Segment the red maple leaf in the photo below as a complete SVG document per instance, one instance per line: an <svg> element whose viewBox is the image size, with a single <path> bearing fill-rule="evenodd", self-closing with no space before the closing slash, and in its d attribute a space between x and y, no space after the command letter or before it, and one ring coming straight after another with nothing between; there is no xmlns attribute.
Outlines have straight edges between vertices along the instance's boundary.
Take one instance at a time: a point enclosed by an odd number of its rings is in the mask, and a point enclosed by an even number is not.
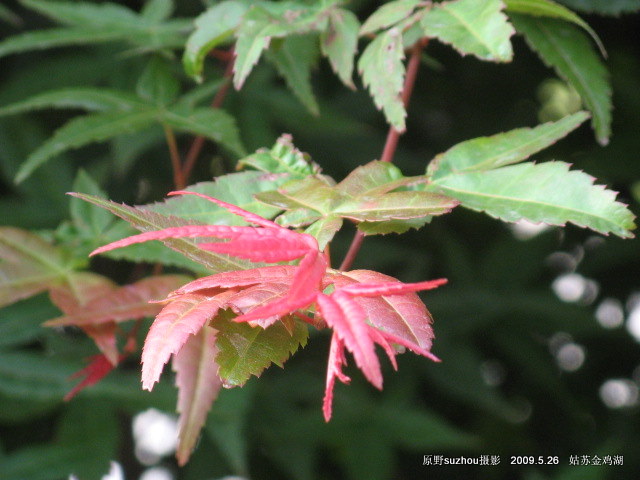
<svg viewBox="0 0 640 480"><path fill-rule="evenodd" d="M100 354L90 357L88 365L81 370L74 373L70 378L72 379L84 377L81 382L77 384L74 388L65 395L64 400L69 401L82 390L87 387L96 384L115 368L114 364L103 354Z"/></svg>
<svg viewBox="0 0 640 480"><path fill-rule="evenodd" d="M163 301L166 305L157 317L148 334L143 351L143 387L150 390L159 378L163 367L173 355L177 355L190 337L215 320L219 311L231 308L237 315L235 322L247 322L265 328L277 321L285 321L292 314L316 327L325 325L333 330L323 408L325 420L330 420L334 385L336 378L346 384L350 380L341 370L346 363L346 349L352 354L357 366L376 388L382 389L382 372L374 346L381 346L396 369L396 344L438 362L430 350L433 333L430 326L431 317L415 292L435 288L445 283L444 279L408 284L378 273L364 270L341 272L331 269L314 236L291 230L226 202L196 192L178 191L169 195L193 194L210 201L243 218L252 226L194 225L173 227L129 237L94 250L93 255L137 243L174 238L214 238L227 241L198 243L199 248L259 262L275 263L299 260L297 265L275 265L246 270L220 273L195 280L174 291Z"/></svg>

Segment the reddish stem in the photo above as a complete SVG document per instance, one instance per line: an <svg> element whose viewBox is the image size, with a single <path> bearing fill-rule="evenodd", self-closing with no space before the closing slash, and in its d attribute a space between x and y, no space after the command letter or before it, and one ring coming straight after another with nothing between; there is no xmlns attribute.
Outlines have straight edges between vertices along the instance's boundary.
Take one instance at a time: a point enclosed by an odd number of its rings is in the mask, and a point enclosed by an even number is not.
<svg viewBox="0 0 640 480"><path fill-rule="evenodd" d="M339 268L340 271L344 271L349 269L353 263L359 251L361 246L364 239L364 235L361 231L357 231L354 237L346 255L342 263Z"/></svg>
<svg viewBox="0 0 640 480"><path fill-rule="evenodd" d="M142 324L142 320L137 320L132 329L128 333L125 345L123 349L124 353L132 353L136 351L137 347L137 335L139 331Z"/></svg>
<svg viewBox="0 0 640 480"><path fill-rule="evenodd" d="M220 49L214 49L209 52L210 56L219 60L226 62L232 62L234 57L234 54L233 49L226 50Z"/></svg>
<svg viewBox="0 0 640 480"><path fill-rule="evenodd" d="M405 109L408 108L409 103L420 65L421 55L428 42L428 38L424 38L415 43L411 50L411 55L407 66L407 70L401 96ZM383 150L380 160L386 162L392 162L396 151L400 135L403 133L391 126L389 129ZM357 231L341 265L339 270L343 271L349 269L353 263L360 249L364 239L364 235L361 231Z"/></svg>
<svg viewBox="0 0 640 480"><path fill-rule="evenodd" d="M189 178L203 147L206 139L203 135L195 137L187 154L182 171L182 175L186 183ZM228 92L231 85L231 78L233 74L233 68L234 64L233 59L233 52L229 52L228 62L223 77L223 82L220 88L216 93L210 107L216 109L221 107Z"/></svg>

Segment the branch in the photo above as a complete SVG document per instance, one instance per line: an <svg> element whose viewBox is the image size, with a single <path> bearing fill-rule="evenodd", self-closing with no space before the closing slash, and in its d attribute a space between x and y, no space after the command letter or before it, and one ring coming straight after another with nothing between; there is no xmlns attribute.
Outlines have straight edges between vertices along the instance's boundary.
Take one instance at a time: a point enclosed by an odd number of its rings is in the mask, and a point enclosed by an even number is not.
<svg viewBox="0 0 640 480"><path fill-rule="evenodd" d="M423 39L416 42L412 48L410 58L408 63L406 76L401 96L405 109L408 108L409 103L419 68L422 51L426 45L429 39ZM389 129L383 152L380 159L381 161L392 162L401 133L392 126Z"/></svg>
<svg viewBox="0 0 640 480"><path fill-rule="evenodd" d="M173 130L168 126L163 124L163 127L167 143L169 148L173 173L173 177L175 188L179 190L183 189L185 186L185 179L181 165L182 164L179 153L175 136Z"/></svg>
<svg viewBox="0 0 640 480"><path fill-rule="evenodd" d="M194 139L186 156L185 163L182 170L182 175L185 181L187 182L195 165L206 140L204 136L197 136ZM223 76L223 82L213 99L210 107L216 109L221 107L231 85L231 80L233 73L233 68L234 64L233 59L233 52L231 52L226 62L228 62Z"/></svg>
<svg viewBox="0 0 640 480"><path fill-rule="evenodd" d="M339 268L340 271L344 271L349 269L353 263L359 251L361 246L364 239L364 235L361 231L357 231L354 237L346 255L342 263Z"/></svg>
<svg viewBox="0 0 640 480"><path fill-rule="evenodd" d="M406 110L408 107L409 103L419 68L422 52L428 42L428 38L424 38L415 43L411 50L411 55L408 64L401 97ZM391 126L389 129L383 150L380 160L386 162L392 162L396 151L399 138L402 133ZM365 236L361 231L357 231L339 269L341 272L349 269L353 263L360 249Z"/></svg>

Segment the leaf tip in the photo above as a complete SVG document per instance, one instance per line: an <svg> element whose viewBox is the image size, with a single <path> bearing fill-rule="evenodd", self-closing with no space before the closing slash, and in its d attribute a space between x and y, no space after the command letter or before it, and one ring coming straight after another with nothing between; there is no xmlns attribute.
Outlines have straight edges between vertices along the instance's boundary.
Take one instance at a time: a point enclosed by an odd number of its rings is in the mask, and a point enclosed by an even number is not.
<svg viewBox="0 0 640 480"><path fill-rule="evenodd" d="M440 358L433 354L434 353L429 352L429 354L427 357L431 360L436 363L441 363L442 361Z"/></svg>
<svg viewBox="0 0 640 480"><path fill-rule="evenodd" d="M16 175L14 179L14 183L15 185L19 185L20 184L30 176L31 172L30 170L26 170L22 168L21 168Z"/></svg>
<svg viewBox="0 0 640 480"><path fill-rule="evenodd" d="M186 194L193 193L183 190L175 190L177 191L172 191L167 193L166 195L169 196L174 196Z"/></svg>
<svg viewBox="0 0 640 480"><path fill-rule="evenodd" d="M155 384L155 381L146 379L143 379L141 383L142 383L142 389L150 392L152 391Z"/></svg>

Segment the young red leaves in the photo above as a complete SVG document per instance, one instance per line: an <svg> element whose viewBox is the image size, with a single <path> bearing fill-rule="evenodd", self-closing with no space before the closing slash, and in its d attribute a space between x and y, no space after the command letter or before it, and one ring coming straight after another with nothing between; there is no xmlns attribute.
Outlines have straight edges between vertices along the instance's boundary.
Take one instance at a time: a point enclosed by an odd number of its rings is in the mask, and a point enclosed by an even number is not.
<svg viewBox="0 0 640 480"><path fill-rule="evenodd" d="M157 316L146 338L142 355L142 384L144 389L152 390L154 384L158 381L164 366L169 360L172 354L177 354L192 335L196 335L205 326L207 322L212 320L228 298L234 294L235 290L228 290L213 296L208 296L194 293L182 295L168 303Z"/></svg>
<svg viewBox="0 0 640 480"><path fill-rule="evenodd" d="M111 360L107 358L104 354L99 354L90 358L89 364L83 369L75 373L71 377L72 379L84 377L75 387L64 396L64 401L69 401L82 390L97 383L101 380L114 369L114 365Z"/></svg>
<svg viewBox="0 0 640 480"><path fill-rule="evenodd" d="M64 399L69 399L85 387L95 384L111 371L121 360L123 356L118 349L116 336L119 331L118 323L130 320L137 320L147 317L152 317L159 313L162 306L148 302L164 297L184 282L187 277L176 275L162 275L141 280L135 283L120 287L107 278L93 273L81 272L69 276L65 283L50 288L50 299L65 315L48 321L43 325L52 327L73 326L80 328L93 340L102 354L92 357L89 365L75 374L73 378L85 375L85 379L72 390Z"/></svg>
<svg viewBox="0 0 640 480"><path fill-rule="evenodd" d="M382 283L350 283L338 288L330 295L319 294L317 300L319 311L329 327L334 330L331 347L323 409L325 420L329 421L332 409L333 389L336 377L347 384L349 380L342 372L342 366L346 364L344 349L350 350L358 367L369 381L378 389L382 389L382 375L375 349L376 344L380 345L386 352L394 368L397 368L393 344L399 344L438 362L436 357L411 339L400 337L366 323L376 316L368 313L375 309L384 308L389 296L392 302L401 301L412 304L416 309L422 302L414 295L407 295L417 291L433 289L447 282L443 279L437 280L410 284L406 284L396 281L389 281ZM355 297L362 297L374 299L374 304L365 301L360 303Z"/></svg>
<svg viewBox="0 0 640 480"><path fill-rule="evenodd" d="M330 420L335 379L346 383L350 380L341 369L347 363L346 350L352 354L357 366L375 387L381 389L383 383L381 366L376 353L376 345L383 348L395 369L396 344L433 360L438 360L430 351L433 334L430 314L415 292L435 288L443 284L445 279L405 285L392 277L366 270L339 272L331 269L314 236L293 231L235 206L198 193L180 191L172 194L193 194L212 202L243 218L252 226L188 225L139 234L99 248L94 254L137 243L174 238L201 238L196 247L258 262L272 263L299 260L297 265L270 265L246 270L222 272L192 281L169 294L147 337L143 352L143 387L150 390L159 377L164 366L173 355L181 399L198 398L196 406L180 399L182 449L180 454L182 463L193 445L194 431L201 427L207 398L213 400L221 382L225 381L223 370L218 368L216 353L229 325L225 311L234 313L233 322L244 322L260 329L270 329L278 321L293 336L294 317L317 327L327 326L333 330L323 410L326 421ZM208 387L194 387L203 379L208 379ZM191 365L193 358L198 358L205 364ZM219 330L213 344L211 328ZM199 379L189 378L189 372L200 375ZM197 395L197 388L204 388L201 395ZM210 242L206 238L214 238L222 241ZM193 416L194 421L183 420Z"/></svg>
<svg viewBox="0 0 640 480"><path fill-rule="evenodd" d="M179 442L176 454L179 465L182 466L186 464L199 437L199 433L206 420L206 416L222 385L218 372L218 365L212 360L217 355L216 338L216 332L213 328L206 326L198 333L190 337L173 360L173 369L176 373L176 385L179 390L177 409L180 414L179 425Z"/></svg>

